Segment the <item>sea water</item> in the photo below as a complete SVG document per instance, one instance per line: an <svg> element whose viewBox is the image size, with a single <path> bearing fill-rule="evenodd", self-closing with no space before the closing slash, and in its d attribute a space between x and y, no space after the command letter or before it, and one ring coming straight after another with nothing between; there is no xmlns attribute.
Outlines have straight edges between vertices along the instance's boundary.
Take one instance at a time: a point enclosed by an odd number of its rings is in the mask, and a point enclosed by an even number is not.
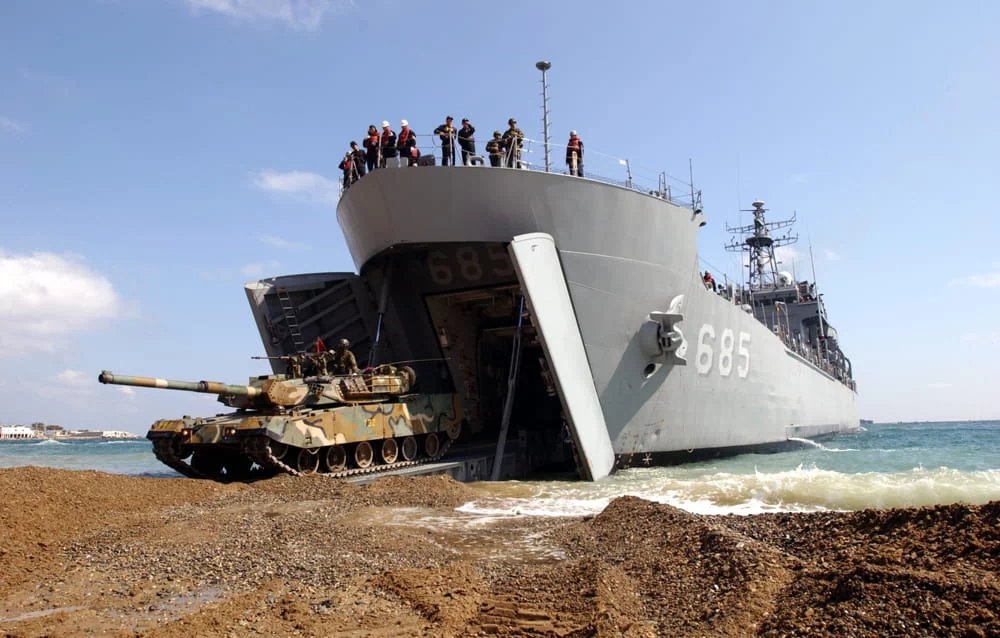
<svg viewBox="0 0 1000 638"><path fill-rule="evenodd" d="M802 440L798 449L772 454L751 454L669 467L644 468L639 454L632 460L635 466L596 483L562 480L513 481L473 484L479 497L459 509L467 513L501 517L527 514L561 516L598 513L617 496L633 495L700 513L749 513L784 511L853 510L869 507L905 507L960 502L979 504L1000 499L1000 421L971 422L873 424L856 434L838 435L818 442ZM0 441L0 467L31 465L161 477L178 475L154 459L149 441L48 441Z"/></svg>

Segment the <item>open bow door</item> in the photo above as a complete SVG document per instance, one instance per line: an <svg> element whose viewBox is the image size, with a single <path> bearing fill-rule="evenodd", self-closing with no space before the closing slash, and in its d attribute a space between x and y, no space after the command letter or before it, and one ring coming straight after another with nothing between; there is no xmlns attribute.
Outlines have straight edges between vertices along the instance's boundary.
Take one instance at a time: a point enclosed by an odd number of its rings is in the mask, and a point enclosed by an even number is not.
<svg viewBox="0 0 1000 638"><path fill-rule="evenodd" d="M583 341L554 239L546 233L531 233L514 237L509 247L509 252L556 386L569 429L575 443L580 472L586 480L598 480L611 473L614 463L614 453L593 379Z"/></svg>

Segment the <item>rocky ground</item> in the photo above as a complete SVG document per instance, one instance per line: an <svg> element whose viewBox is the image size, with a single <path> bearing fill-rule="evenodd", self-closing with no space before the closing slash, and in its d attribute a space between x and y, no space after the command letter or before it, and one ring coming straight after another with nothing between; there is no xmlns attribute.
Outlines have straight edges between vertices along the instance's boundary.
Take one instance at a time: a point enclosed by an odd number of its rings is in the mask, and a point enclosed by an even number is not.
<svg viewBox="0 0 1000 638"><path fill-rule="evenodd" d="M441 477L385 479L363 488L326 479L281 477L249 485L222 485L185 479L152 479L34 468L0 469L0 633L14 636L67 636L87 634L174 636L302 635L307 636L458 636L475 635L600 636L850 636L1000 636L1000 503L881 511L717 517L697 515L630 497L616 499L599 515L585 519L519 518L492 520L453 511L477 495L471 488Z"/></svg>

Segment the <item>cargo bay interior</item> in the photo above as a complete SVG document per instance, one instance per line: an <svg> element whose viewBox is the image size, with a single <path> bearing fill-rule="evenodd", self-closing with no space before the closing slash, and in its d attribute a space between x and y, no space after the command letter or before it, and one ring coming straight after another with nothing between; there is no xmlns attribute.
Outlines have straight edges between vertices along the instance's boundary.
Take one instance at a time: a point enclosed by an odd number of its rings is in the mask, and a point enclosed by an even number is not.
<svg viewBox="0 0 1000 638"><path fill-rule="evenodd" d="M248 285L247 289L268 355L279 356L309 349L319 336L329 345L341 337L348 338L360 366L404 361L417 372L416 393L456 392L466 418L464 430L448 457L477 450L493 453L506 420L508 424L500 477L524 476L531 473L576 472L573 448L565 428L563 410L530 314L523 304L515 270L503 243L465 243L412 245L391 248L365 263L360 276L344 273L289 276ZM505 405L510 386L515 388L509 406ZM281 361L275 361L275 371L282 372Z"/></svg>

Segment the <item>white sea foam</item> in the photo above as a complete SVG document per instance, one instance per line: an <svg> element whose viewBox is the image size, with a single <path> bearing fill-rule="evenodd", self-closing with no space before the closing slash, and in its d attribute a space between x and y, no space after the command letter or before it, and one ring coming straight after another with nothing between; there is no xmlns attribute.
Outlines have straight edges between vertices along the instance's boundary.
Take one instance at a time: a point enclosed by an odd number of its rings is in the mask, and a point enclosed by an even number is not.
<svg viewBox="0 0 1000 638"><path fill-rule="evenodd" d="M802 443L827 452L857 452L860 450L853 448L830 448L825 446L818 442L809 439L793 437L789 437L788 440Z"/></svg>
<svg viewBox="0 0 1000 638"><path fill-rule="evenodd" d="M66 442L53 439L43 439L36 442L35 445L68 445Z"/></svg>
<svg viewBox="0 0 1000 638"><path fill-rule="evenodd" d="M1000 470L960 471L947 468L915 468L906 472L888 473L844 473L803 466L784 472L742 474L724 473L684 477L672 476L666 471L645 471L640 477L619 475L598 483L523 483L512 494L499 483L483 486L484 497L463 505L459 511L492 517L531 516L576 516L597 514L615 497L631 495L701 514L748 514L785 511L793 512L917 506L958 502L978 504L1000 499Z"/></svg>

